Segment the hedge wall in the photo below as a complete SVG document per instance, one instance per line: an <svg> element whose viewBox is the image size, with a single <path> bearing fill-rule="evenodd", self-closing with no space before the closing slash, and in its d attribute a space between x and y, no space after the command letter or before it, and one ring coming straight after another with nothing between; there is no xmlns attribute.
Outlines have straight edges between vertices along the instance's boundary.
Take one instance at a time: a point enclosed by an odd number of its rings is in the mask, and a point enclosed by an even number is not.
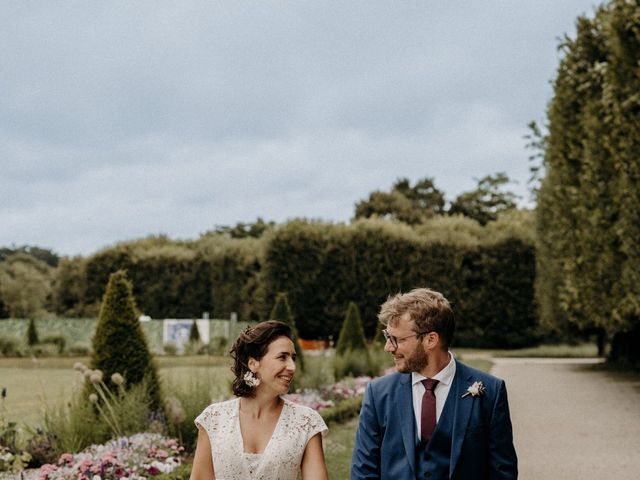
<svg viewBox="0 0 640 480"><path fill-rule="evenodd" d="M269 234L265 247L263 278L267 298L273 298L278 291L287 291L302 338L337 337L347 305L351 300L361 306L365 334L372 339L377 328L376 316L380 305L390 294L420 286L427 286L443 292L453 304L458 320L457 345L473 346L518 347L532 343L535 339L535 309L533 301L534 249L531 244L513 237L505 237L497 243L486 241L480 245L446 244L422 237L410 228L379 221L366 220L349 225L331 225L295 220Z"/></svg>

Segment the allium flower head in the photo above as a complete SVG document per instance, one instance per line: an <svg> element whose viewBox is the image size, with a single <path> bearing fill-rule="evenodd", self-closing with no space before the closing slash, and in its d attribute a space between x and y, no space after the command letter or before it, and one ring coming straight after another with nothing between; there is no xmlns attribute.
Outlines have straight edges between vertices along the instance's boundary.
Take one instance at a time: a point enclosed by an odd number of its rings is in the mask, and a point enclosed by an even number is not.
<svg viewBox="0 0 640 480"><path fill-rule="evenodd" d="M89 378L92 383L97 384L103 381L103 374L101 370L95 369L91 374Z"/></svg>
<svg viewBox="0 0 640 480"><path fill-rule="evenodd" d="M115 372L117 373L115 373L111 375L111 382L118 386L122 385L124 382L125 381L123 376L119 373Z"/></svg>
<svg viewBox="0 0 640 480"><path fill-rule="evenodd" d="M92 403L97 403L98 399L98 398L97 394L93 393L92 392L89 396L89 401Z"/></svg>
<svg viewBox="0 0 640 480"><path fill-rule="evenodd" d="M81 373L84 373L87 369L86 365L85 365L81 362L75 362L73 367L74 369L75 370Z"/></svg>

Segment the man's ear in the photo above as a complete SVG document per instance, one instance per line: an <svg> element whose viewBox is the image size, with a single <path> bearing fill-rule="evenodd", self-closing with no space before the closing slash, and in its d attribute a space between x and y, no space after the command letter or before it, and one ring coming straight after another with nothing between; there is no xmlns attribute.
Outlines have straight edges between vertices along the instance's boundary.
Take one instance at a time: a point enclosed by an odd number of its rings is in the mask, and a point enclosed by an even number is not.
<svg viewBox="0 0 640 480"><path fill-rule="evenodd" d="M427 347L431 349L438 348L440 347L440 338L438 333L433 331L430 332L428 332L425 336L426 341L427 339Z"/></svg>

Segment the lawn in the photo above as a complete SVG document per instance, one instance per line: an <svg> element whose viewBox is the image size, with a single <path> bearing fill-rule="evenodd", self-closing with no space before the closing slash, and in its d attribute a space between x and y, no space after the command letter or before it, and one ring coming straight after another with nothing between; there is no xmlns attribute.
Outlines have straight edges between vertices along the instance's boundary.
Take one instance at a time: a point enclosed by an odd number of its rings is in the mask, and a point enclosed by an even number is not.
<svg viewBox="0 0 640 480"><path fill-rule="evenodd" d="M73 363L78 362L88 363L88 358L75 358L54 357L45 359L15 358L0 358L0 388L6 388L7 394L4 405L0 404L0 415L4 414L6 420L36 426L41 423L43 412L46 405L58 405L70 398L73 391L81 385L80 375L73 370ZM186 385L193 378L206 376L212 385L220 385L219 394L213 393L214 397L225 395L222 391L232 379L227 357L195 356L193 357L157 357L161 382L179 387L182 383Z"/></svg>

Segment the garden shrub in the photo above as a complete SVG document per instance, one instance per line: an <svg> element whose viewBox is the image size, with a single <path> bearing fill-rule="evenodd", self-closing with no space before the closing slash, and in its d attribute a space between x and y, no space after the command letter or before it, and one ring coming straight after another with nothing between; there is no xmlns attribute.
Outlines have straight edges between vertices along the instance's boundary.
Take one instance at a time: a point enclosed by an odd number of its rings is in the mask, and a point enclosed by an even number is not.
<svg viewBox="0 0 640 480"><path fill-rule="evenodd" d="M350 399L344 400L334 407L331 407L320 410L320 414L327 424L334 423L340 423L350 419L359 415L362 404L363 397L361 395Z"/></svg>
<svg viewBox="0 0 640 480"><path fill-rule="evenodd" d="M62 335L50 335L43 338L40 342L42 344L51 344L57 346L57 353L60 354L64 353L66 345L66 338Z"/></svg>
<svg viewBox="0 0 640 480"><path fill-rule="evenodd" d="M197 322L193 319L190 329L189 338L189 342L197 343L200 342L200 334L198 329Z"/></svg>
<svg viewBox="0 0 640 480"><path fill-rule="evenodd" d="M81 342L76 342L67 349L67 353L72 356L86 356L90 354L90 347L88 344Z"/></svg>
<svg viewBox="0 0 640 480"><path fill-rule="evenodd" d="M33 346L39 343L39 339L34 319L30 319L29 322L26 337L28 347L29 346Z"/></svg>
<svg viewBox="0 0 640 480"><path fill-rule="evenodd" d="M304 372L296 372L297 383L296 385L300 390L313 389L318 390L332 383L333 379L333 373L331 360L324 356L306 356L305 361L305 368Z"/></svg>
<svg viewBox="0 0 640 480"><path fill-rule="evenodd" d="M336 381L340 380L348 376L354 377L363 376L372 376L372 367L368 350L348 350L341 354L336 354L333 359L334 377Z"/></svg>
<svg viewBox="0 0 640 480"><path fill-rule="evenodd" d="M347 311L340 333L336 347L336 354L340 355L343 354L348 350L354 350L352 351L362 350L366 351L367 347L359 311L358 306L354 303L350 301Z"/></svg>
<svg viewBox="0 0 640 480"><path fill-rule="evenodd" d="M17 338L10 336L0 335L0 355L9 357L10 356L22 356L21 342Z"/></svg>
<svg viewBox="0 0 640 480"><path fill-rule="evenodd" d="M146 380L152 409L158 409L161 405L161 398L157 370L148 347L146 339L140 326L133 296L131 284L127 279L124 271L118 271L110 276L109 282L104 296L96 329L93 339L93 351L91 359L91 369L98 369L103 372L106 384L110 390L116 391L110 377L115 373L121 373L126 380L125 387L130 388Z"/></svg>
<svg viewBox="0 0 640 480"><path fill-rule="evenodd" d="M163 345L163 350L166 355L176 356L177 352L177 348L176 344L172 342L167 343Z"/></svg>

